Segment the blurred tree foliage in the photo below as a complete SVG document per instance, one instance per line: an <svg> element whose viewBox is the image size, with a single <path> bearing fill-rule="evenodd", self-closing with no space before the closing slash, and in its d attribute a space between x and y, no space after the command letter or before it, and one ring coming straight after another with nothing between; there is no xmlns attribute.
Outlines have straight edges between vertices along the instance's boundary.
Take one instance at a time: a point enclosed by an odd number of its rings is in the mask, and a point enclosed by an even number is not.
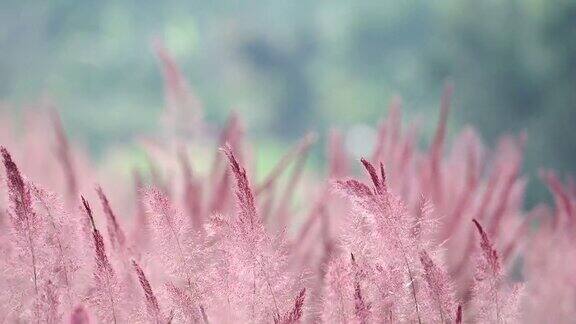
<svg viewBox="0 0 576 324"><path fill-rule="evenodd" d="M451 122L454 129L464 122L479 126L491 144L500 134L527 129L529 136L527 168L534 175L537 166L552 167L568 173L576 171L576 139L572 132L576 118L576 1L546 0L347 1L343 0L293 1L199 1L179 0L157 1L81 1L61 0L47 1L5 0L0 3L0 99L18 106L30 103L43 94L48 94L57 101L68 129L74 136L85 139L96 154L106 146L130 141L134 134L154 131L162 105L161 79L149 44L154 37L162 38L174 54L205 103L207 119L221 123L232 107L241 113L253 135L274 134L279 141L292 140L311 128L323 132L332 126L345 128L361 123L371 125L384 114L392 94L403 95L407 114L420 114L425 134L430 134L434 127L437 105L442 84L449 76L456 85L455 107ZM533 187L530 192L531 197L542 194Z"/></svg>

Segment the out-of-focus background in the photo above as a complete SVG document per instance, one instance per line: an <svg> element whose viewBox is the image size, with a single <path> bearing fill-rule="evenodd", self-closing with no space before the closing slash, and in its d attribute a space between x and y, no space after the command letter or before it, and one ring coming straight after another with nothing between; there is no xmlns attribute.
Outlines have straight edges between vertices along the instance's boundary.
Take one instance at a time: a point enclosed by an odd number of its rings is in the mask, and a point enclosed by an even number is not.
<svg viewBox="0 0 576 324"><path fill-rule="evenodd" d="M3 0L0 4L0 98L4 108L20 115L41 97L48 95L57 103L66 129L73 141L85 144L97 161L110 147L130 147L135 135L155 132L163 105L162 78L151 45L151 39L162 38L204 103L206 120L221 125L231 109L238 111L247 125L249 137L276 155L308 130L323 134L332 126L345 131L353 154L361 154L374 135L376 120L386 113L389 101L395 93L403 97L405 120L419 118L425 137L434 132L442 84L449 77L455 84L454 105L449 124L452 135L468 123L478 127L490 145L502 134L528 130L526 171L534 177L539 166L570 173L576 172L576 138L573 132L576 124L576 2L543 0L351 1L337 0L303 1L192 1L188 0L90 1L57 0L53 1ZM530 184L529 201L545 192L539 185Z"/></svg>

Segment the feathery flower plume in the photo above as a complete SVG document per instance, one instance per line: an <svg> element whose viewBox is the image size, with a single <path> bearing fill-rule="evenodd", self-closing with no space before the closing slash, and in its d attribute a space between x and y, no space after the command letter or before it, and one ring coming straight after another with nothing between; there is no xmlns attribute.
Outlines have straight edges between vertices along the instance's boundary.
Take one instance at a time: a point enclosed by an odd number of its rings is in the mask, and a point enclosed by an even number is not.
<svg viewBox="0 0 576 324"><path fill-rule="evenodd" d="M361 157L361 162L364 166L370 177L373 183L374 187L374 192L379 195L382 195L387 192L386 185L386 178L383 165L384 164L380 163L380 167L381 177L379 177L376 170L372 164L365 159Z"/></svg>
<svg viewBox="0 0 576 324"><path fill-rule="evenodd" d="M365 159L360 159L372 181L373 189L355 180L336 181L335 187L352 201L354 205L354 210L360 214L359 224L365 223L372 224L375 239L380 240L382 245L377 253L384 260L390 259L395 261L386 261L391 263L390 267L394 269L395 279L399 282L406 281L406 287L409 287L407 300L411 300L413 315L406 315L414 318L420 323L422 319L421 306L416 276L418 267L416 260L418 243L417 238L413 234L413 221L408 217L406 209L400 200L388 191L383 164L380 165L380 176L372 164ZM360 233L352 233L352 237L357 237ZM362 247L370 243L365 242ZM371 225L359 225L365 227Z"/></svg>
<svg viewBox="0 0 576 324"><path fill-rule="evenodd" d="M137 274L139 282L144 292L145 299L146 303L146 310L150 319L156 323L160 323L162 317L158 301L146 276L141 268L135 260L132 260L132 265L134 269Z"/></svg>
<svg viewBox="0 0 576 324"><path fill-rule="evenodd" d="M509 188L510 179L515 178L515 173L517 169L517 164L513 164L511 168L507 160L501 163L496 165L489 178L485 186L483 194L481 196L479 205L473 215L474 219L480 220L493 216L492 221L496 221L505 211L507 196L510 192L505 188ZM475 241L471 235L468 239L460 260L453 271L453 275L457 277L465 270L468 262L468 257L473 251ZM490 206L492 206L499 197L499 201L496 202L497 206L494 213L490 214ZM498 196L498 188L503 186L505 189L502 195ZM495 232L497 228L492 226L490 229ZM494 235L490 231L489 235Z"/></svg>
<svg viewBox="0 0 576 324"><path fill-rule="evenodd" d="M94 242L95 256L95 265L93 275L95 285L94 289L90 295L90 299L97 311L100 319L103 321L116 323L120 321L119 314L120 310L117 305L118 301L116 292L118 288L115 274L111 264L107 256L103 238L95 224L92 210L87 200L82 196L81 198L83 206L92 226L92 234Z"/></svg>
<svg viewBox="0 0 576 324"><path fill-rule="evenodd" d="M73 301L73 278L75 273L78 269L78 250L74 245L76 242L76 229L77 223L70 220L70 215L66 212L64 207L56 195L36 186L32 186L32 192L35 199L44 209L44 217L45 221L48 225L46 231L46 240L47 245L52 246L55 252L52 268L55 284L61 286L65 291L66 299L66 303L71 305Z"/></svg>
<svg viewBox="0 0 576 324"><path fill-rule="evenodd" d="M78 181L73 162L71 149L61 121L60 116L56 110L53 110L52 115L52 121L56 139L56 151L57 157L62 167L65 179L66 179L67 197L68 201L72 201L76 199L78 191Z"/></svg>
<svg viewBox="0 0 576 324"><path fill-rule="evenodd" d="M269 189L278 179L292 161L300 158L307 153L310 147L313 143L316 137L312 134L308 134L296 145L285 154L275 166L266 178L258 185L254 191L255 195L258 196L262 192Z"/></svg>
<svg viewBox="0 0 576 324"><path fill-rule="evenodd" d="M240 223L249 224L252 229L260 225L260 221L257 216L254 197L250 187L249 181L244 168L240 166L232 150L231 146L228 145L221 149L227 157L234 176L235 177L237 186L236 195L239 205L239 209Z"/></svg>
<svg viewBox="0 0 576 324"><path fill-rule="evenodd" d="M279 227L282 229L288 226L289 210L290 204L298 183L302 175L304 168L311 146L316 140L316 135L313 133L309 133L303 140L303 149L300 151L296 160L294 168L282 195L277 209Z"/></svg>
<svg viewBox="0 0 576 324"><path fill-rule="evenodd" d="M134 243L138 249L146 248L149 242L148 223L146 212L146 208L143 201L144 197L143 190L144 192L144 187L141 174L137 170L133 170L134 198L135 212L132 230L131 231L131 239Z"/></svg>
<svg viewBox="0 0 576 324"><path fill-rule="evenodd" d="M541 171L540 174L541 178L545 181L548 186L554 197L557 208L556 217L556 222L561 223L565 222L573 227L576 223L573 202L570 198L569 194L553 171Z"/></svg>
<svg viewBox="0 0 576 324"><path fill-rule="evenodd" d="M218 141L218 147L226 146L224 145L228 144L233 149L236 154L240 154L241 150L240 146L243 135L243 129L242 124L238 115L233 111L232 111L228 117L226 123L219 136ZM223 160L219 150L216 150L215 154L213 159L212 168L210 172L210 178L214 181L220 170Z"/></svg>
<svg viewBox="0 0 576 324"><path fill-rule="evenodd" d="M183 193L184 206L186 207L186 211L195 229L200 229L203 221L201 213L201 193L200 186L194 178L188 157L185 151L183 149L179 151L179 158L180 166L182 171L183 185L184 188Z"/></svg>
<svg viewBox="0 0 576 324"><path fill-rule="evenodd" d="M429 177L431 186L430 191L433 196L435 203L440 203L444 197L442 195L443 189L443 181L440 167L442 156L442 152L446 134L447 122L450 107L450 103L453 92L453 84L449 82L445 84L441 102L440 117L438 127L430 148L429 165Z"/></svg>
<svg viewBox="0 0 576 324"><path fill-rule="evenodd" d="M98 195L102 206L103 211L106 216L107 224L107 229L112 247L117 251L123 250L126 246L126 237L124 233L119 224L118 220L111 207L107 197L99 185L96 189Z"/></svg>
<svg viewBox="0 0 576 324"><path fill-rule="evenodd" d="M228 158L230 168L236 180L236 193L238 206L237 217L229 220L219 220L220 234L222 238L219 251L224 254L224 266L227 272L226 277L232 275L235 280L232 284L235 289L251 297L251 302L247 306L245 300L239 300L235 299L228 303L233 307L248 311L249 317L242 316L243 320L258 321L264 321L280 317L287 305L286 301L291 298L290 293L300 280L291 273L286 271L287 267L286 263L287 251L285 239L283 235L273 238L267 233L257 212L255 201L245 169L241 166L229 145L221 149Z"/></svg>
<svg viewBox="0 0 576 324"><path fill-rule="evenodd" d="M371 159L375 163L378 161L383 160L389 162L395 150L395 146L398 146L399 138L401 131L401 118L402 102L401 98L394 95L389 104L389 113L386 119L381 121L378 126L378 131L377 138Z"/></svg>
<svg viewBox="0 0 576 324"><path fill-rule="evenodd" d="M159 169L158 165L151 155L147 155L147 160L152 183L158 189L163 191L166 195L171 196L171 191L170 185L168 179L164 179Z"/></svg>
<svg viewBox="0 0 576 324"><path fill-rule="evenodd" d="M518 183L518 178L521 168L524 144L526 135L525 134L521 134L518 142L514 141L511 146L514 148L509 149L513 155L507 159L510 160L505 167L502 167L505 171L502 177L501 191L499 195L498 203L491 216L492 220L488 229L488 234L492 237L498 237L498 232L505 213L509 207L515 185Z"/></svg>
<svg viewBox="0 0 576 324"><path fill-rule="evenodd" d="M208 211L209 214L214 214L221 213L225 211L228 204L230 193L230 175L228 172L224 172L221 178L217 179L212 191L212 195Z"/></svg>
<svg viewBox="0 0 576 324"><path fill-rule="evenodd" d="M15 243L18 248L18 255L20 259L27 263L28 270L34 287L34 311L36 319L40 316L38 306L40 294L39 272L39 268L42 264L38 261L39 243L43 229L40 221L33 209L31 196L29 187L25 183L16 164L14 163L10 154L5 147L0 148L5 169L10 206L8 213L12 222Z"/></svg>
<svg viewBox="0 0 576 324"><path fill-rule="evenodd" d="M501 270L501 266L497 252L494 248L487 235L483 228L476 219L473 219L473 223L474 223L481 237L480 246L485 260L487 265L489 265L489 270L493 276L498 276Z"/></svg>
<svg viewBox="0 0 576 324"><path fill-rule="evenodd" d="M11 215L18 226L22 226L29 227L29 222L34 218L36 218L32 208L32 202L29 188L25 184L16 164L14 163L10 154L4 147L0 148L6 173L6 177L10 203L13 215ZM29 228L25 230L31 230Z"/></svg>
<svg viewBox="0 0 576 324"><path fill-rule="evenodd" d="M345 150L343 146L343 137L341 133L335 130L331 130L329 136L329 143L327 148L328 170L328 175L330 179L335 178L339 178L347 174L348 170L348 165Z"/></svg>
<svg viewBox="0 0 576 324"><path fill-rule="evenodd" d="M223 157L220 149L216 149L212 165L209 175L209 182L212 188L210 192L210 201L208 210L205 214L221 213L227 211L229 203L230 187L230 174L223 165L225 159ZM235 153L237 157L241 157L242 149L241 147L243 134L243 128L237 114L233 111L229 116L225 126L221 132L218 139L218 147L229 145Z"/></svg>
<svg viewBox="0 0 576 324"><path fill-rule="evenodd" d="M433 261L426 251L422 250L420 253L420 260L424 269L424 278L430 290L430 298L434 303L439 315L439 321L443 323L450 322L453 320L452 314L453 310L456 306L454 299L454 294L452 290L450 280L446 272L434 263Z"/></svg>
<svg viewBox="0 0 576 324"><path fill-rule="evenodd" d="M473 221L480 235L481 239L480 244L482 255L477 262L476 272L474 278L474 292L473 301L476 306L477 318L482 321L501 323L514 321L517 315L519 304L520 286L516 286L512 290L505 288L502 272L502 266L497 252L493 246L483 228L478 221L474 219Z"/></svg>
<svg viewBox="0 0 576 324"><path fill-rule="evenodd" d="M175 281L166 286L172 300L179 308L174 310L182 317L188 321L200 318L199 307L202 303L203 293L203 278L198 275L205 266L205 261L199 241L194 236L189 222L180 210L177 210L163 193L155 189L148 189L145 194L147 207L151 215L150 224L156 245L154 255L159 258L163 265L165 274Z"/></svg>
<svg viewBox="0 0 576 324"><path fill-rule="evenodd" d="M466 158L466 180L465 185L458 198L455 206L449 216L442 235L442 239L446 239L451 235L459 228L463 221L465 213L473 201L474 195L478 190L480 176L478 170L480 155L476 136L474 132L468 131L462 135L465 139L467 143Z"/></svg>
<svg viewBox="0 0 576 324"><path fill-rule="evenodd" d="M203 108L199 99L192 90L182 72L175 61L161 41L156 41L153 45L158 58L161 64L164 81L164 88L167 106L166 116L168 119L170 129L177 133L181 132L185 135L198 131L202 126L202 120Z"/></svg>
<svg viewBox="0 0 576 324"><path fill-rule="evenodd" d="M293 309L281 319L279 318L275 318L274 321L275 324L295 324L300 323L303 313L303 307L306 293L306 289L303 288L295 299Z"/></svg>

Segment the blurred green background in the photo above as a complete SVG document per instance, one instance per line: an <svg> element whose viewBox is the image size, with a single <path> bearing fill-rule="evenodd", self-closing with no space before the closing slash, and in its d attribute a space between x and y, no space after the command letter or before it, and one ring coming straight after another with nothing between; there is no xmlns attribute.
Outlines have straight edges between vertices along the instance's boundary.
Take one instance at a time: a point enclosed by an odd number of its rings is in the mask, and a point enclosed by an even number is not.
<svg viewBox="0 0 576 324"><path fill-rule="evenodd" d="M12 109L18 112L44 94L49 94L57 103L68 132L74 140L86 143L96 158L112 145L129 145L136 134L154 133L163 105L162 79L150 44L154 37L162 38L179 63L204 103L206 119L221 125L232 108L239 112L246 123L251 137L257 140L265 135L275 153L310 129L322 134L332 127L352 131L352 137L371 136L377 119L384 115L390 98L396 93L403 97L407 119L420 116L425 135L430 135L435 127L439 99L443 82L449 77L455 84L454 110L450 120L451 135L467 123L477 126L490 144L501 134L527 130L529 136L526 169L533 176L539 165L568 173L576 172L576 141L573 132L576 120L576 1L525 0L369 1L320 0L316 1L151 1L81 1L63 0L43 1L1 0L0 5L0 100L14 104ZM543 188L531 184L530 200L543 194Z"/></svg>

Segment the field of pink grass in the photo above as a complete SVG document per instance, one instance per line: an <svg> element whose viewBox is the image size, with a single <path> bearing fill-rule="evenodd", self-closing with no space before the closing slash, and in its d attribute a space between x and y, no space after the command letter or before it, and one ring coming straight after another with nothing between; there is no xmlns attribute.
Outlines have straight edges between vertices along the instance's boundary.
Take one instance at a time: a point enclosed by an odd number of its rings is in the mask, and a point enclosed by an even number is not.
<svg viewBox="0 0 576 324"><path fill-rule="evenodd" d="M486 148L474 130L466 127L449 146L445 138L452 87L447 84L442 97L438 127L428 149L418 147L419 128L402 129L400 100L394 100L378 128L377 140L371 155L352 162L343 147L340 133L330 133L324 177L305 177L305 160L316 136L307 135L289 151L260 182L254 176L252 148L244 140L240 116L232 115L218 137L213 139L202 117L202 107L168 52L159 44L156 49L165 79L166 107L162 139L142 141L151 156L150 174L134 173L130 183L102 174L79 149L70 145L56 112L46 120L30 116L18 136L10 118L1 118L0 134L3 166L0 178L0 323L513 323L568 323L576 319L576 185L569 179L564 183L552 171L542 171L541 178L555 197L554 206L540 205L529 211L522 209L526 179L521 172L525 135L503 137L496 148ZM196 147L215 143L208 172L199 173L194 166ZM295 208L295 196L304 197Z"/></svg>

